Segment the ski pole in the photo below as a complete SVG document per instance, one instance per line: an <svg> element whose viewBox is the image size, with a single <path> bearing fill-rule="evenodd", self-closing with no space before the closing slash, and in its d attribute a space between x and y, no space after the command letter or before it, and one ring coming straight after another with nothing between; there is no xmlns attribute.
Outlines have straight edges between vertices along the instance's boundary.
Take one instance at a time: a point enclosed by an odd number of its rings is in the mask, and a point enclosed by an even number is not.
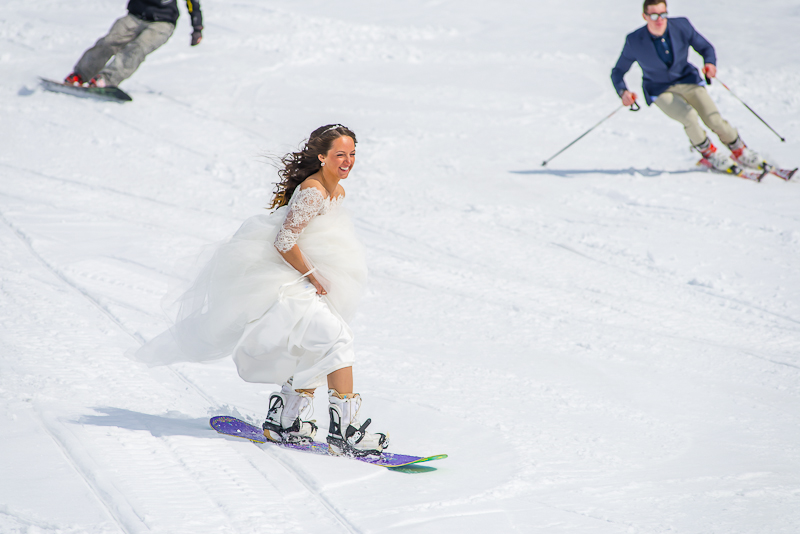
<svg viewBox="0 0 800 534"><path fill-rule="evenodd" d="M626 106L622 105L617 108L610 114L604 118L591 128L558 152L542 163L542 166L546 166L550 161L560 154L565 151L605 121L615 114L620 110ZM638 111L641 107L634 101L629 109L632 111Z"/></svg>
<svg viewBox="0 0 800 534"><path fill-rule="evenodd" d="M738 100L752 113L764 124L774 133L779 137L782 142L785 142L785 138L783 137L777 132L748 105L743 101L723 82L718 78L716 78L722 86L726 89ZM712 84L710 78L706 75L705 79L708 85Z"/></svg>

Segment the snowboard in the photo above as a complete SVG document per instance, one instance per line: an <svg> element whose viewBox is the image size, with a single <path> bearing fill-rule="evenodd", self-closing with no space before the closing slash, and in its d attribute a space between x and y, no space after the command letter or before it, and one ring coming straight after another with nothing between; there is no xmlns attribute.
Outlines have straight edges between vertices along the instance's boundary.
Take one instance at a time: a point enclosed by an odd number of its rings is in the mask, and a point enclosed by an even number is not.
<svg viewBox="0 0 800 534"><path fill-rule="evenodd" d="M228 416L215 416L209 420L210 426L219 433L226 435L247 439L257 443L268 443L290 449L328 456L336 456L329 448L328 444L314 441L298 443L286 443L269 441L264 435L262 429L239 419ZM447 454L442 454L425 457L413 456L383 452L380 456L370 455L361 457L355 456L349 458L374 465L392 469L447 458Z"/></svg>
<svg viewBox="0 0 800 534"><path fill-rule="evenodd" d="M117 87L107 87L103 88L97 87L89 87L77 86L54 81L43 78L39 78L44 88L50 91L63 93L84 98L92 98L107 101L118 102L122 103L132 101L132 98L126 93Z"/></svg>

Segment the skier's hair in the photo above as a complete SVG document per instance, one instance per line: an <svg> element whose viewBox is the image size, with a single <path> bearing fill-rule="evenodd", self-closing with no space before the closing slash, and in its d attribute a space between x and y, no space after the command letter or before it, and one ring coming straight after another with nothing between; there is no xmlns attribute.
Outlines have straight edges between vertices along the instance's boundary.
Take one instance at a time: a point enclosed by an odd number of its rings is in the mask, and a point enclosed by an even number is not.
<svg viewBox="0 0 800 534"><path fill-rule="evenodd" d="M280 159L283 168L277 172L281 180L276 185L274 191L274 197L269 209L278 208L288 204L296 188L306 179L320 170L320 162L317 155L326 155L335 140L341 137L347 136L353 139L354 145L357 141L355 134L348 128L340 124L330 124L318 128L312 132L300 151L288 153Z"/></svg>
<svg viewBox="0 0 800 534"><path fill-rule="evenodd" d="M668 1L664 0L644 0L643 7L643 13L647 14L647 9L649 6L653 6L658 5L663 3L666 7Z"/></svg>

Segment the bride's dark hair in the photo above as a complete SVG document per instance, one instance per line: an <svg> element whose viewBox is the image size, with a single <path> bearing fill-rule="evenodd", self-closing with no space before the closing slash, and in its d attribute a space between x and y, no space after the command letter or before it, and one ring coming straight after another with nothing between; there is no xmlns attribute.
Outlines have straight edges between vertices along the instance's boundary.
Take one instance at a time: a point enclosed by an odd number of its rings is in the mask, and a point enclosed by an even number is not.
<svg viewBox="0 0 800 534"><path fill-rule="evenodd" d="M282 169L277 172L282 181L277 183L274 192L274 197L269 209L278 208L287 204L295 190L305 179L319 171L321 165L317 155L328 153L334 141L340 137L347 136L352 138L354 143L357 142L355 134L348 128L340 124L331 124L320 127L313 131L300 151L287 154L281 158Z"/></svg>

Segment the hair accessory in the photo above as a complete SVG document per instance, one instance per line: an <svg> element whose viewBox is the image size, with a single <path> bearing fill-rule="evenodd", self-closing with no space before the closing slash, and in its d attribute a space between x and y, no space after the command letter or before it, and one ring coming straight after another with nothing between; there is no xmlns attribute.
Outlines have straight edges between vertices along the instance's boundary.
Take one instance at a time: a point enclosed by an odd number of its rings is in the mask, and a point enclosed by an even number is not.
<svg viewBox="0 0 800 534"><path fill-rule="evenodd" d="M340 124L336 124L331 126L319 134L320 135L322 135L328 132L329 131L339 128L344 128L344 126Z"/></svg>

